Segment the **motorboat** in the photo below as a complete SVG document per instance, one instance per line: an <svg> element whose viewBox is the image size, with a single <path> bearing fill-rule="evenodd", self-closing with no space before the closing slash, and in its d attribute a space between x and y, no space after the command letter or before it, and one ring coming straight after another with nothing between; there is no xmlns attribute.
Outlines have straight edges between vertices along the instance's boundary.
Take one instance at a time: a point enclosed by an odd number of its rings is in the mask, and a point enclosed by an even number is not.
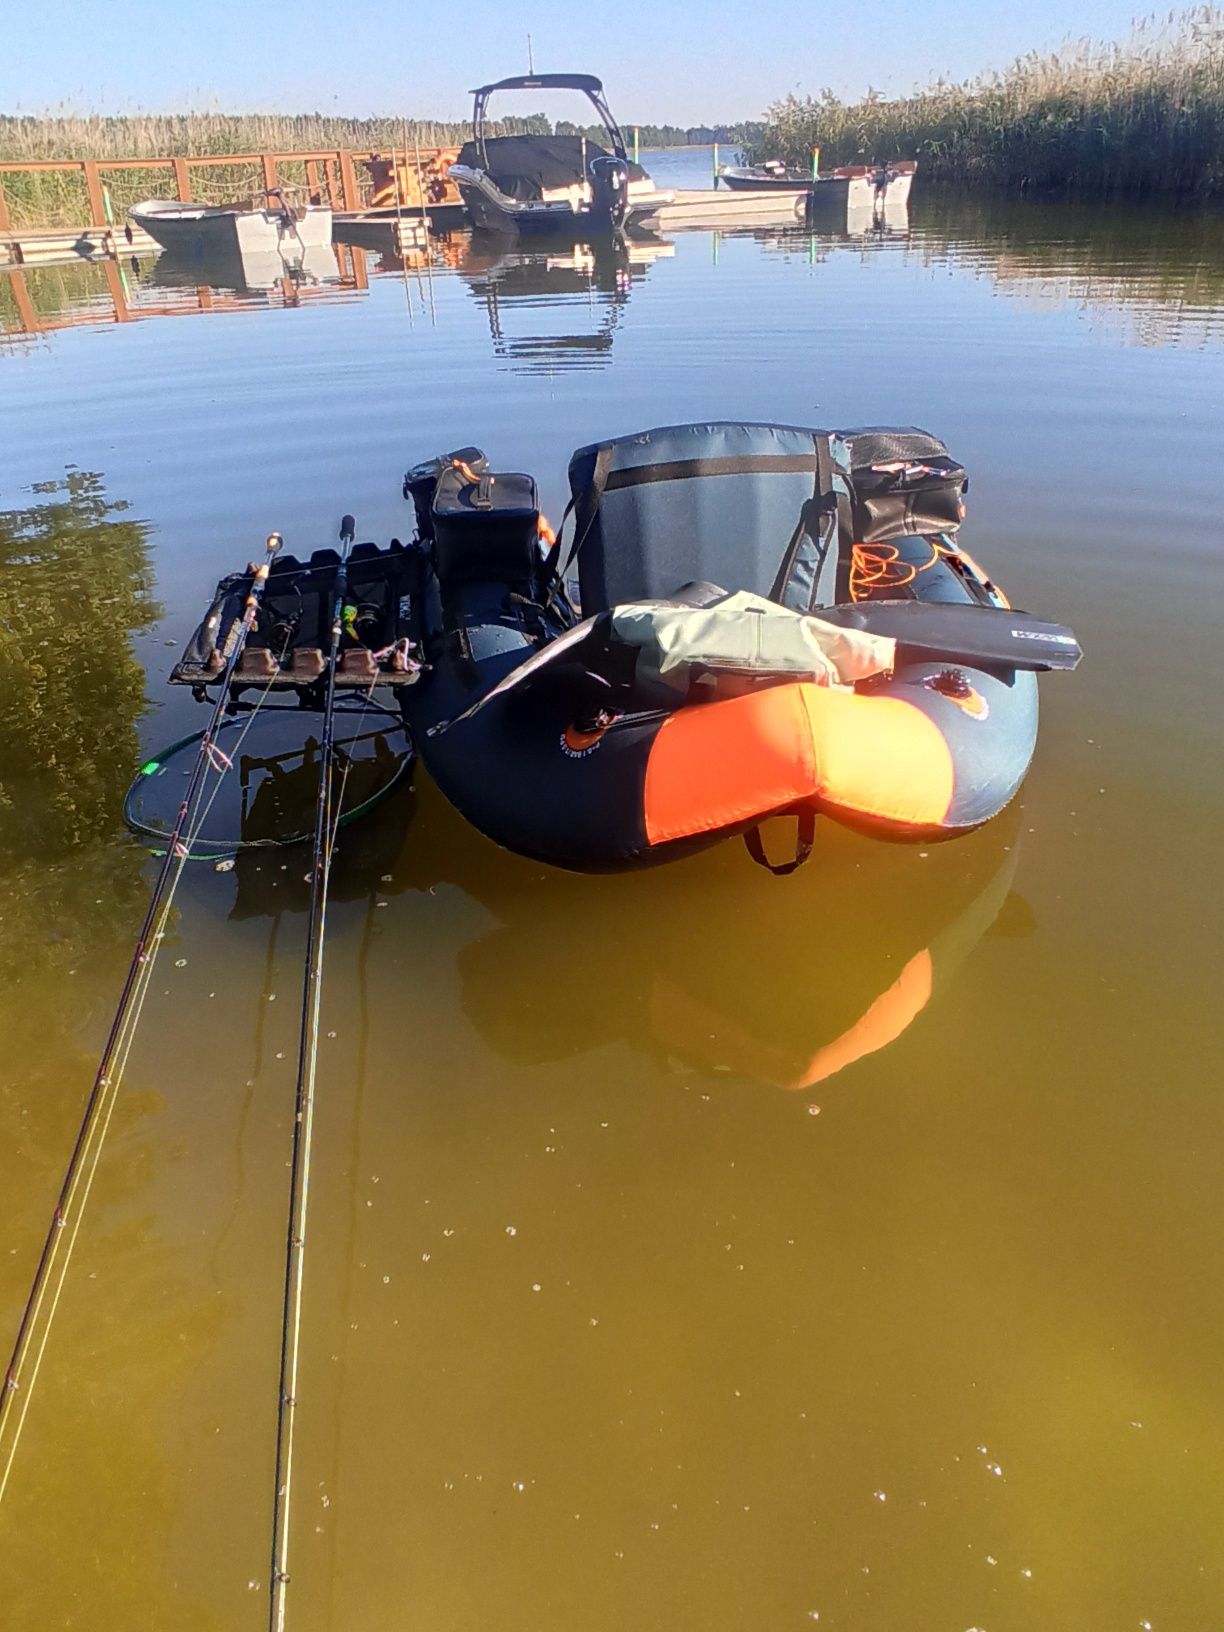
<svg viewBox="0 0 1224 1632"><path fill-rule="evenodd" d="M907 207L917 161L898 161L881 165L855 165L838 167L814 176L788 167L778 161L768 161L761 165L745 167L725 167L719 171L719 182L731 191L742 193L780 192L806 196L806 209L809 216L855 213L866 209L878 214Z"/></svg>
<svg viewBox="0 0 1224 1632"><path fill-rule="evenodd" d="M149 198L129 208L128 216L163 248L185 256L202 258L212 256L291 256L301 259L308 250L330 246L332 239L332 212L330 207L315 204L295 205L282 189L270 189L262 206L238 203L216 206Z"/></svg>
<svg viewBox="0 0 1224 1632"><path fill-rule="evenodd" d="M717 173L717 181L730 190L759 192L764 191L799 192L808 190L818 178L814 174L787 166L782 161L771 160L755 166L722 166Z"/></svg>
<svg viewBox="0 0 1224 1632"><path fill-rule="evenodd" d="M589 243L548 244L542 239L525 246L516 238L477 232L471 233L457 271L475 298L485 306L495 356L517 372L542 373L602 366L611 359L614 337L634 284L644 279L655 261L675 256L674 243L637 234L603 234Z"/></svg>
<svg viewBox="0 0 1224 1632"><path fill-rule="evenodd" d="M493 232L588 238L592 235L632 228L671 197L657 190L647 173L628 157L624 138L606 101L600 79L586 74L541 74L507 78L474 90L473 139L464 145L450 172L474 226ZM574 89L590 99L608 139L606 147L579 134L489 136L487 129L488 102L498 92Z"/></svg>

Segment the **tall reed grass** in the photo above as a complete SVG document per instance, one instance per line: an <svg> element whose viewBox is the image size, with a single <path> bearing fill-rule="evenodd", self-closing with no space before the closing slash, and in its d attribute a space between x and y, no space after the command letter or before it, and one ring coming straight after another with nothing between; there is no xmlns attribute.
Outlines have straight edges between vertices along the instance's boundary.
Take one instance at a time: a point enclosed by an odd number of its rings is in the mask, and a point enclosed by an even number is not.
<svg viewBox="0 0 1224 1632"><path fill-rule="evenodd" d="M871 91L861 103L847 104L826 90L814 98L789 96L769 108L765 133L750 151L753 159L778 158L806 167L814 144L821 148L821 166L917 157L925 177L947 183L1083 193L1160 193L1204 197L1224 195L1224 11L1212 5L1147 19L1120 45L1078 42L1055 54L1022 56L1006 70L960 84L941 82L911 97L888 100Z"/></svg>

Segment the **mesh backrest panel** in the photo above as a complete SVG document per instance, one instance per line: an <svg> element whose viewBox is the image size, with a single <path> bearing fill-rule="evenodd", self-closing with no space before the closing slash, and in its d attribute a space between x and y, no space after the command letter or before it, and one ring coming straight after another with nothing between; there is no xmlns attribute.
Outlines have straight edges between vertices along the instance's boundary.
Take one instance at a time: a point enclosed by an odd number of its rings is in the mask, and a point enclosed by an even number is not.
<svg viewBox="0 0 1224 1632"><path fill-rule="evenodd" d="M687 581L703 580L723 588L769 595L804 508L817 491L816 440L828 433L768 424L707 423L662 428L579 449L570 462L570 483L575 502L577 558L582 605L587 615L627 601L666 597ZM602 463L607 482L592 517L588 499Z"/></svg>
<svg viewBox="0 0 1224 1632"><path fill-rule="evenodd" d="M900 460L914 461L947 455L948 451L944 443L929 433L914 427L865 427L836 433L850 446L853 468Z"/></svg>

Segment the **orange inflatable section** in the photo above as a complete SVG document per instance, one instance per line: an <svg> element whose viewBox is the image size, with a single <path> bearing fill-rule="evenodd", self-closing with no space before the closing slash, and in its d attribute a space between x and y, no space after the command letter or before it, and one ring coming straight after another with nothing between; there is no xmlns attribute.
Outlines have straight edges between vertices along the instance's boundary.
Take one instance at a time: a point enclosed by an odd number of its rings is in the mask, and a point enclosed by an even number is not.
<svg viewBox="0 0 1224 1632"><path fill-rule="evenodd" d="M892 986L875 1000L855 1024L837 1039L817 1051L798 1078L784 1085L794 1090L812 1087L869 1054L880 1051L901 1036L929 1001L933 987L933 965L930 950L924 948L908 962Z"/></svg>
<svg viewBox="0 0 1224 1632"><path fill-rule="evenodd" d="M652 845L743 823L800 802L813 801L831 810L892 822L901 827L934 828L943 824L954 792L954 768L949 748L937 725L924 712L900 698L860 695L803 682L766 689L740 698L684 708L664 722L651 750L645 776L644 810L647 838Z"/></svg>

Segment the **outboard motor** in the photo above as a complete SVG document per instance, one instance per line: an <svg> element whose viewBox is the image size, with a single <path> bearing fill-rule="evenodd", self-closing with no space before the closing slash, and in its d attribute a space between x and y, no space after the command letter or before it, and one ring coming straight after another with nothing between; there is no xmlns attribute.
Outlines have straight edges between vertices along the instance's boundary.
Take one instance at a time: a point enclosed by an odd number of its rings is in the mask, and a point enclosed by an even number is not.
<svg viewBox="0 0 1224 1632"><path fill-rule="evenodd" d="M629 199L628 194L629 171L627 162L620 157L604 155L591 161L592 196L591 215L599 225L615 231L622 227L627 213Z"/></svg>

